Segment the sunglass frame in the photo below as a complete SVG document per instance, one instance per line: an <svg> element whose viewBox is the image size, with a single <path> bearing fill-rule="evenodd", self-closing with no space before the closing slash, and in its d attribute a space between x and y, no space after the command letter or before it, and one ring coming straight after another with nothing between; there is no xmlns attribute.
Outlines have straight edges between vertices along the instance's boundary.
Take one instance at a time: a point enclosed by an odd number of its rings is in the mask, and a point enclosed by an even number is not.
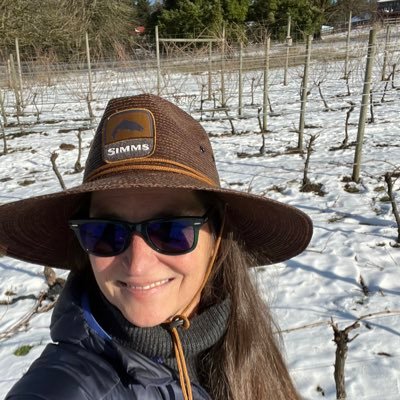
<svg viewBox="0 0 400 400"><path fill-rule="evenodd" d="M151 219L135 223L121 220L113 219L85 218L87 219L73 219L68 221L68 225L74 232L81 246L86 253L101 257L112 257L121 254L129 247L134 233L139 234L151 248L159 253L167 255L181 255L186 254L194 250L197 246L200 228L209 221L209 217L210 209L202 216L191 216L171 217ZM124 246L118 251L110 253L106 255L91 251L87 248L81 237L80 226L91 222L102 223L108 223L123 226L127 233L126 237L124 239ZM194 234L193 243L189 249L181 251L173 252L164 250L155 244L148 233L147 229L150 224L159 223L166 223L174 221L182 221L191 222Z"/></svg>

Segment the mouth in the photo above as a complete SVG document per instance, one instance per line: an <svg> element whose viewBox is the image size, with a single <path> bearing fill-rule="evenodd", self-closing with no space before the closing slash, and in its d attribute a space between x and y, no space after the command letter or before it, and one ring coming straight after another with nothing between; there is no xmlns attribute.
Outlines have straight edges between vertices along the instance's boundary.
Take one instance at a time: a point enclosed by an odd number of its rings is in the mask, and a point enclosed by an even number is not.
<svg viewBox="0 0 400 400"><path fill-rule="evenodd" d="M119 285L122 287L133 290L138 291L147 291L152 289L157 288L166 284L173 280L172 278L167 278L169 279L165 279L158 281L157 281L144 285L133 284L121 281L118 281Z"/></svg>

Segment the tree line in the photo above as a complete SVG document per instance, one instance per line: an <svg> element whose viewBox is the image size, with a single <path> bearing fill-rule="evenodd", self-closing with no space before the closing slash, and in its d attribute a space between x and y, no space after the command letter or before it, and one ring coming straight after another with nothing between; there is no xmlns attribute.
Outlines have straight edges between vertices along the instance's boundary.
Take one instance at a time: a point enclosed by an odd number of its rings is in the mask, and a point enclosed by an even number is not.
<svg viewBox="0 0 400 400"><path fill-rule="evenodd" d="M63 61L75 61L85 55L85 33L88 33L93 54L99 58L114 57L116 53L129 51L154 41L154 28L157 24L161 36L193 38L201 36L220 37L224 25L227 40L237 41L256 40L264 36L266 31L275 39L284 39L286 35L286 26L290 15L292 26L292 35L296 38L308 34L313 34L318 38L323 24L335 25L344 24L350 11L354 14L366 12L373 12L376 8L376 0L204 0L19 0L0 0L0 57L4 62L15 49L15 38L18 38L23 58L30 59L44 55Z"/></svg>

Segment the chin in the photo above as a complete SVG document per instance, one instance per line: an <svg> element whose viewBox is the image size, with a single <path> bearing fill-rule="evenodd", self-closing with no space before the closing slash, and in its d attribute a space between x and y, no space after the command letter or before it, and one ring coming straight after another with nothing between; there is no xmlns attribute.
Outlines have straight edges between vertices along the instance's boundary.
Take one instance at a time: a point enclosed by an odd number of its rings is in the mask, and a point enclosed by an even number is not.
<svg viewBox="0 0 400 400"><path fill-rule="evenodd" d="M133 317L131 317L128 315L124 315L127 320L134 325L141 328L149 328L154 327L163 323L169 318L165 317L155 317L149 318L149 316L143 316L142 318L137 316Z"/></svg>
<svg viewBox="0 0 400 400"><path fill-rule="evenodd" d="M152 328L157 326L161 324L161 321L160 323L148 322L132 322L136 327L143 328Z"/></svg>

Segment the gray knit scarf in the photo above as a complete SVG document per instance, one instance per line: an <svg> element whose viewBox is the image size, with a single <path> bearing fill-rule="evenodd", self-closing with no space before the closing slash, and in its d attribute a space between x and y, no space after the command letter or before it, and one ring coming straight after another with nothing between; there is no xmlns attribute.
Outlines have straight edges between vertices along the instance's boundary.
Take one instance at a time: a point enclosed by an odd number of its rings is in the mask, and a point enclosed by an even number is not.
<svg viewBox="0 0 400 400"><path fill-rule="evenodd" d="M119 310L106 299L96 285L96 289L91 291L90 300L92 311L97 321L108 334L121 345L139 352L157 362L165 365L177 371L177 366L171 336L167 328L161 325L149 328L140 328L127 321ZM190 319L191 324L189 329L178 328L181 341L184 351L189 374L192 381L199 382L197 366L199 355L213 346L222 338L226 330L230 309L230 300L227 299L221 303L212 306Z"/></svg>

